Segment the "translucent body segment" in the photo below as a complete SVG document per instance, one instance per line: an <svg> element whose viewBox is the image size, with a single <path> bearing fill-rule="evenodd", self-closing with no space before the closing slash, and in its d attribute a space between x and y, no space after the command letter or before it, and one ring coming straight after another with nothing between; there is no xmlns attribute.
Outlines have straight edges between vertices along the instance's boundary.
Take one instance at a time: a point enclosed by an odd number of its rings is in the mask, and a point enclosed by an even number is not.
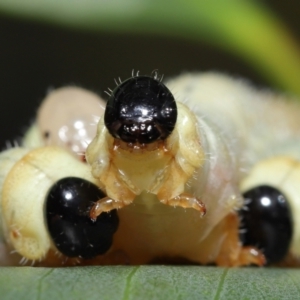
<svg viewBox="0 0 300 300"><path fill-rule="evenodd" d="M100 116L103 114L105 106L104 100L94 93L78 87L63 87L49 93L38 110L37 117L37 126L45 145L56 145L67 149L75 153L84 153L86 148L96 134L96 126Z"/></svg>

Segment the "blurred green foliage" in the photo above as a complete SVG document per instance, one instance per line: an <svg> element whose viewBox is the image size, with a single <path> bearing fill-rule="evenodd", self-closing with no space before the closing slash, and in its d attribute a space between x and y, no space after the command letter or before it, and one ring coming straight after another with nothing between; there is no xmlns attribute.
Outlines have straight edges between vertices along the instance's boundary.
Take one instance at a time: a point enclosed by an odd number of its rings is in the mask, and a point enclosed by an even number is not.
<svg viewBox="0 0 300 300"><path fill-rule="evenodd" d="M252 0L159 0L103 0L99 1L91 0L80 1L66 0L26 0L0 0L0 12L26 18L34 19L43 22L50 22L82 29L91 30L112 31L132 33L165 35L184 39L203 40L224 48L242 57L273 83L288 91L300 95L300 54L299 47L293 39L285 27L261 2Z"/></svg>

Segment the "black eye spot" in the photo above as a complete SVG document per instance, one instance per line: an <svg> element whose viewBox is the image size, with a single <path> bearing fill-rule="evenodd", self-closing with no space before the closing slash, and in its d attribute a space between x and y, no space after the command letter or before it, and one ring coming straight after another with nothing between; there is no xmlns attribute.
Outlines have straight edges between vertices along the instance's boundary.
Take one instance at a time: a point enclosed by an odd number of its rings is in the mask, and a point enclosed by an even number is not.
<svg viewBox="0 0 300 300"><path fill-rule="evenodd" d="M91 221L88 214L92 204L106 195L94 184L83 179L74 177L60 179L50 190L46 199L45 210L46 220L49 232L58 250L65 255L69 257L75 257L92 258L107 251L111 246L114 232L118 229L118 217L115 210L108 213L103 213L97 218L96 222Z"/></svg>
<svg viewBox="0 0 300 300"><path fill-rule="evenodd" d="M43 136L46 140L47 139L50 137L50 132L49 131L45 131L43 134Z"/></svg>
<svg viewBox="0 0 300 300"><path fill-rule="evenodd" d="M242 225L242 229L245 229L245 233L241 233L241 239L244 245L249 245L256 246L262 250L266 257L268 263L274 263L279 261L284 258L288 251L292 237L293 231L293 226L291 210L288 201L282 193L276 189L270 186L259 186L248 191L243 195L246 202L246 210L244 209L240 211Z"/></svg>
<svg viewBox="0 0 300 300"><path fill-rule="evenodd" d="M175 126L177 118L177 108L175 100L172 94L164 84L154 78L146 76L136 76L128 79L119 85L112 93L107 104L104 119L106 127L112 136L125 142L130 143L138 143L145 144L160 140L166 139L171 133Z"/></svg>

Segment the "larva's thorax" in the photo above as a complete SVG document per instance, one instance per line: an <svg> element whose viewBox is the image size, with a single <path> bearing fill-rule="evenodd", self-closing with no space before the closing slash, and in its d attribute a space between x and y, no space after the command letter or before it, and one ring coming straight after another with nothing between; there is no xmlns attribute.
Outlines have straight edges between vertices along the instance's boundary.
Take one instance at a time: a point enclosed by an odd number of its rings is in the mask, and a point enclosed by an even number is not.
<svg viewBox="0 0 300 300"><path fill-rule="evenodd" d="M117 139L112 138L104 125L103 118L99 120L97 135L87 149L86 155L88 163L92 166L92 172L106 188L107 195L115 199L119 199L123 197L122 201L133 201L135 197L143 191L151 192L157 195L159 200L168 200L177 196L185 190L185 184L189 178L191 178L195 171L203 166L205 160L197 127L194 126L197 121L192 112L179 102L178 117L177 125L171 135L165 140L159 140L156 142L142 145L125 143Z"/></svg>
<svg viewBox="0 0 300 300"><path fill-rule="evenodd" d="M167 149L164 142L159 142L155 145L151 145L150 149L145 148L141 149L139 145L132 145L132 148L127 146L123 148L119 143L115 143L110 151L110 155L112 162L112 166L117 170L119 178L126 183L129 188L137 194L140 194L143 190L149 192L156 193L169 174L171 166L171 162L174 158L174 155L170 149Z"/></svg>

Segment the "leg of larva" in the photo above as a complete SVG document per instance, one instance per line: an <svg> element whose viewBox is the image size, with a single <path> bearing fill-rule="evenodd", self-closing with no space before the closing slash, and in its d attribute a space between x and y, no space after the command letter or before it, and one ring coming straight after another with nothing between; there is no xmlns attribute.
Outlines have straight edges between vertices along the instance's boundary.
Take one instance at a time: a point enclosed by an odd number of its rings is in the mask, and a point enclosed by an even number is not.
<svg viewBox="0 0 300 300"><path fill-rule="evenodd" d="M263 266L266 262L265 256L256 248L251 246L243 247L239 239L239 218L237 213L230 213L223 221L224 230L227 234L223 242L219 253L215 261L218 266L244 266L254 264L259 266Z"/></svg>
<svg viewBox="0 0 300 300"><path fill-rule="evenodd" d="M185 208L192 208L197 210L200 212L201 216L204 216L206 213L206 207L204 203L198 198L190 195L186 193L183 193L171 199L166 200L162 200L159 202L172 206L179 206Z"/></svg>
<svg viewBox="0 0 300 300"><path fill-rule="evenodd" d="M299 258L298 256L291 253L288 253L285 258L281 261L275 264L276 267L294 268L298 268L300 267L300 263Z"/></svg>
<svg viewBox="0 0 300 300"><path fill-rule="evenodd" d="M114 209L119 209L123 207L132 203L136 196L131 190L118 179L115 172L111 172L109 177L104 178L106 179L105 184L111 186L111 192L113 196L108 196L98 200L92 207L89 214L92 220L96 220L99 215L103 212L108 212ZM112 167L111 165L111 169L113 169Z"/></svg>
<svg viewBox="0 0 300 300"><path fill-rule="evenodd" d="M95 202L90 211L90 216L92 220L96 220L97 217L103 212L108 212L114 209L119 209L123 207L132 203L136 196L136 194L129 189L118 176L118 172L115 167L111 164L109 168L109 172L106 172L110 175L103 176L100 180L102 184L106 187L110 187L107 197L102 198Z"/></svg>
<svg viewBox="0 0 300 300"><path fill-rule="evenodd" d="M92 207L89 214L91 219L95 221L99 215L103 212L108 212L114 209L118 209L122 208L127 205L131 203L132 202L129 202L127 203L121 200L115 200L109 197L104 197L96 202Z"/></svg>

